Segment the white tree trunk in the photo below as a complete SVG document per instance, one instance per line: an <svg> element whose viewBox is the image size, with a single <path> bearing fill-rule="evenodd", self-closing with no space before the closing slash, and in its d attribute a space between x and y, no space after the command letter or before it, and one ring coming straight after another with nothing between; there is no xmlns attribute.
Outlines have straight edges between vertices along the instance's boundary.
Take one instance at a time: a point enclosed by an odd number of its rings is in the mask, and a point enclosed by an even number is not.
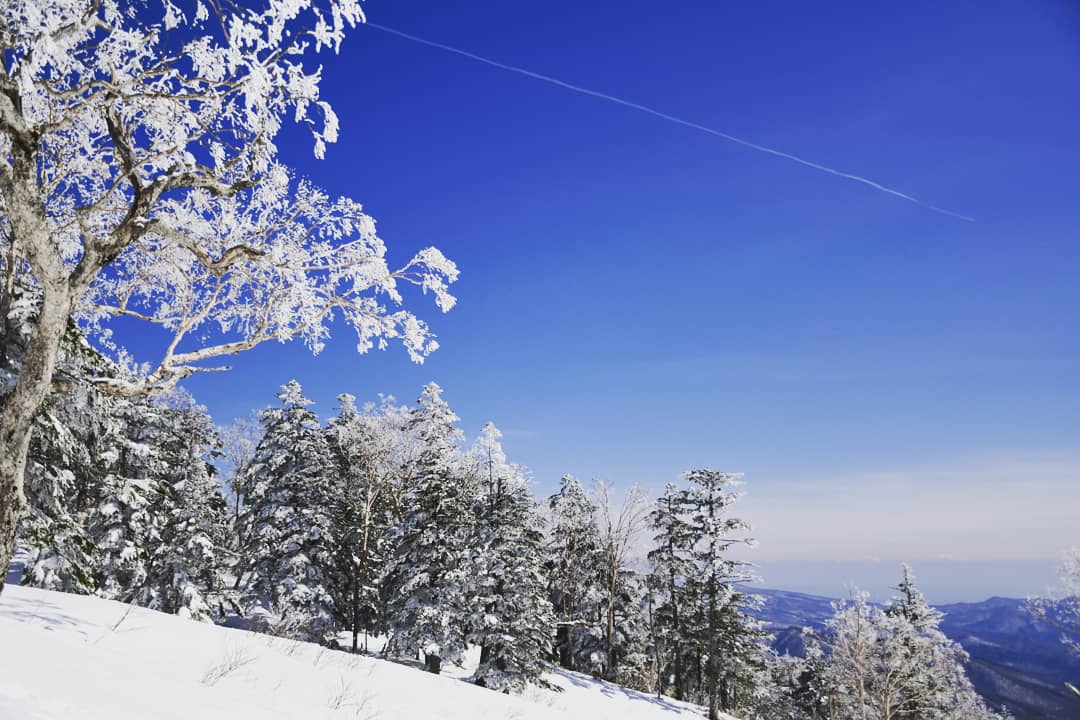
<svg viewBox="0 0 1080 720"><path fill-rule="evenodd" d="M60 343L68 323L72 307L72 295L65 286L58 284L52 287L45 286L40 311L23 356L18 378L14 389L0 400L0 570L0 592L3 591L6 572L13 554L17 519L25 503L23 482L33 420L50 387Z"/></svg>

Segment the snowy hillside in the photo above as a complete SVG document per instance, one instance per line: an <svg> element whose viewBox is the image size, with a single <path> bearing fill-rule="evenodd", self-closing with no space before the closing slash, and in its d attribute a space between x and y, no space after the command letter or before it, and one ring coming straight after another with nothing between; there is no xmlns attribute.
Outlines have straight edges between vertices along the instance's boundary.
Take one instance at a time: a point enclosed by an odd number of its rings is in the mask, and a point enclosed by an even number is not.
<svg viewBox="0 0 1080 720"><path fill-rule="evenodd" d="M592 720L655 720L704 716L700 708L639 693L573 673L558 671L546 677L564 692L531 688L522 696L501 695L448 676L438 676L391 662L327 650L319 646L209 625L111 601L8 585L0 599L0 718L31 720L225 719L344 718L362 720L480 719L553 720L559 718L588 718Z"/></svg>

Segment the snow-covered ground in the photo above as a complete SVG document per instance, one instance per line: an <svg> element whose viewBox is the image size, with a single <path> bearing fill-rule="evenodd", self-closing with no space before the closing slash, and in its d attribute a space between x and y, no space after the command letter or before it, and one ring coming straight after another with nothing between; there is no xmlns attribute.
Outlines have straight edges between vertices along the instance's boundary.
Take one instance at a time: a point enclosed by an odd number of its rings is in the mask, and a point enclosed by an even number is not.
<svg viewBox="0 0 1080 720"><path fill-rule="evenodd" d="M655 720L704 716L700 708L631 691L574 673L555 671L546 679L564 689L561 693L534 687L521 696L505 696L462 681L469 669L452 667L450 676L435 676L404 665L239 630L217 627L110 601L8 585L0 598L0 719L57 720L245 719L330 718L361 720L487 719L524 720L586 719L591 720Z"/></svg>

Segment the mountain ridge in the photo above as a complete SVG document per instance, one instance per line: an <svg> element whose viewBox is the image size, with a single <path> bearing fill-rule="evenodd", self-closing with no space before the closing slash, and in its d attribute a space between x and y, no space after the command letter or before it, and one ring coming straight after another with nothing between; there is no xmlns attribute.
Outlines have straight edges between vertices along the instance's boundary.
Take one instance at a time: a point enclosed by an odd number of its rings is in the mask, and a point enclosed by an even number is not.
<svg viewBox="0 0 1080 720"><path fill-rule="evenodd" d="M944 614L940 626L945 635L959 643L969 654L968 672L977 691L993 706L1004 706L1019 720L1080 720L1080 705L1065 688L1064 682L1080 679L1080 657L1071 654L1060 640L1060 632L1038 621L1027 612L1024 599L993 596L981 601L933 605ZM820 628L831 613L836 598L778 589L745 587L745 591L761 598L763 603L754 613L774 635L773 647L779 652L800 656L804 650L803 628Z"/></svg>

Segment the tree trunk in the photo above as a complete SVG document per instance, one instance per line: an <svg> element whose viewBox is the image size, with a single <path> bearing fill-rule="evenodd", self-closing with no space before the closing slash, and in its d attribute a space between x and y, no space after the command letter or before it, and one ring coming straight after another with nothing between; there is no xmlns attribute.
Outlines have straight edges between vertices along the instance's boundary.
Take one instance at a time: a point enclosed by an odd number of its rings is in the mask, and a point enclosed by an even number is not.
<svg viewBox="0 0 1080 720"><path fill-rule="evenodd" d="M241 529L240 516L241 503L240 494L234 484L233 490L235 499L234 512L234 529L236 530L237 538L237 547L239 548L243 547L243 538Z"/></svg>
<svg viewBox="0 0 1080 720"><path fill-rule="evenodd" d="M49 390L61 339L67 327L72 305L71 295L66 288L52 288L45 286L39 314L24 353L18 379L12 391L0 400L0 594L3 590L6 574L13 555L17 519L25 503L23 485L25 468L33 419Z"/></svg>
<svg viewBox="0 0 1080 720"><path fill-rule="evenodd" d="M717 618L717 610L718 591L716 579L715 569L709 568L710 577L707 585L708 637L709 661L706 676L709 687L709 720L717 720L719 716L718 700L719 670L718 658L719 650ZM714 560L717 554L715 537L709 537L709 560ZM714 506L710 498L708 505L708 515L711 527L715 527L715 517Z"/></svg>
<svg viewBox="0 0 1080 720"><path fill-rule="evenodd" d="M356 654L358 647L358 637L360 630L360 589L361 579L366 576L369 532L371 521L371 502L369 501L365 506L360 552L360 556L353 565L352 612L352 653Z"/></svg>
<svg viewBox="0 0 1080 720"><path fill-rule="evenodd" d="M664 674L662 664L654 614L654 592L651 585L648 590L647 601L648 620L653 647L653 659L656 677L655 684L656 695L659 699L663 694L664 688Z"/></svg>
<svg viewBox="0 0 1080 720"><path fill-rule="evenodd" d="M359 610L360 592L360 572L359 563L353 563L352 593L352 653L356 654L358 650L358 639L360 627L359 618L360 614Z"/></svg>
<svg viewBox="0 0 1080 720"><path fill-rule="evenodd" d="M557 632L556 643L559 650L559 662L562 667L569 670L574 670L573 655L573 630L572 625L564 622L557 627Z"/></svg>
<svg viewBox="0 0 1080 720"><path fill-rule="evenodd" d="M441 668L441 657L437 655L425 654L425 663L427 671L434 674L440 674Z"/></svg>
<svg viewBox="0 0 1080 720"><path fill-rule="evenodd" d="M606 631L606 664L605 671L606 679L614 681L616 677L615 666L613 655L613 647L615 623L615 605L617 586L616 574L617 570L617 564L612 553L609 563L609 576L608 599Z"/></svg>
<svg viewBox="0 0 1080 720"><path fill-rule="evenodd" d="M235 468L233 478L233 490L235 498L234 529L236 533L237 560L234 566L235 577L233 590L238 590L242 583L246 564L244 555L245 549L245 545L240 513L241 509L240 494L236 486L236 479L241 471L239 468Z"/></svg>
<svg viewBox="0 0 1080 720"><path fill-rule="evenodd" d="M669 595L672 608L672 623L674 639L673 656L674 696L677 700L685 700L684 687L685 683L682 662L682 651L683 633L680 620L678 597L678 588L674 572L672 569L669 573ZM669 541L669 554L673 556L674 552Z"/></svg>

